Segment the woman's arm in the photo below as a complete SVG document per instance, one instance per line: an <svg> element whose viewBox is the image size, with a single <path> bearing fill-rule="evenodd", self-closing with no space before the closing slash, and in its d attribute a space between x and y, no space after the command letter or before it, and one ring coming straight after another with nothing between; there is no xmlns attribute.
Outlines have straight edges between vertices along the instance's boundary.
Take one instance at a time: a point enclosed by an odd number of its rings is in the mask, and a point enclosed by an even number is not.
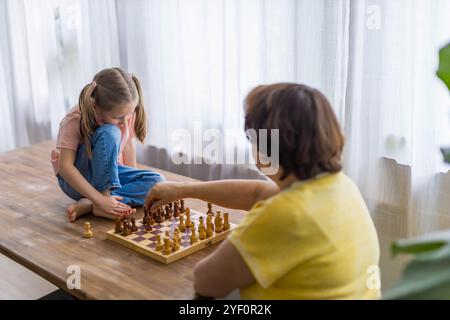
<svg viewBox="0 0 450 320"><path fill-rule="evenodd" d="M248 210L257 202L261 200L266 199L278 193L279 189L277 185L271 181L253 180L217 180L219 181L201 182L184 182L180 183L172 182L165 182L159 183L152 188L146 198L146 206L151 205L151 211L160 206L182 198L197 198L221 206L234 209L244 210Z"/></svg>
<svg viewBox="0 0 450 320"><path fill-rule="evenodd" d="M130 209L128 205L121 203L114 198L109 196L108 194L104 194L98 191L85 179L74 165L76 155L76 151L68 149L61 149L60 156L60 173L64 180L77 191L85 197L90 200L102 210L114 214L121 214L128 213Z"/></svg>
<svg viewBox="0 0 450 320"><path fill-rule="evenodd" d="M123 159L124 165L137 168L136 152L136 148L134 140L134 138L129 138L124 148L122 155L123 155Z"/></svg>
<svg viewBox="0 0 450 320"><path fill-rule="evenodd" d="M194 288L197 293L205 297L212 297L217 298L226 296L235 289L245 287L255 282L255 278L237 250L229 240L225 240L216 250L207 257L199 262L194 269Z"/></svg>

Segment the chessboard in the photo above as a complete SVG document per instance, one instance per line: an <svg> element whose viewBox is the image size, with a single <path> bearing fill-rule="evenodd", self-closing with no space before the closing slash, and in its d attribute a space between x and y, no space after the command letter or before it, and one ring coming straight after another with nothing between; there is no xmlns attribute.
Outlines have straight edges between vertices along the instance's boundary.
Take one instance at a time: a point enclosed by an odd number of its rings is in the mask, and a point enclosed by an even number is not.
<svg viewBox="0 0 450 320"><path fill-rule="evenodd" d="M184 200L179 200L168 205L163 208L158 208L156 212L151 213L144 208L144 215L143 219L137 220L133 218L127 218L117 219L115 229L111 230L107 232L107 238L140 253L150 257L162 263L167 264L171 263L200 250L225 239L229 233L236 225L228 221L228 213L218 211L214 214L212 209L212 205L208 203L207 211L204 214L189 208L184 208Z"/></svg>

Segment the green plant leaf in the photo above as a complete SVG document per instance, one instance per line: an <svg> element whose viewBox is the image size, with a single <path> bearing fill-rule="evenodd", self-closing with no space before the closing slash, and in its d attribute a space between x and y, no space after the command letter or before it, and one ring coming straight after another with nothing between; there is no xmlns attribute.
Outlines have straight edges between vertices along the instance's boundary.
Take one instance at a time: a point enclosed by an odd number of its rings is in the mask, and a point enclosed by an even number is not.
<svg viewBox="0 0 450 320"><path fill-rule="evenodd" d="M444 47L440 49L439 54L439 64L438 69L436 73L439 78L443 81L449 90L450 90L450 43Z"/></svg>
<svg viewBox="0 0 450 320"><path fill-rule="evenodd" d="M395 257L396 256L400 253L419 254L426 252L433 251L440 248L444 245L445 245L445 242L439 241L430 241L418 243L403 243L402 240L401 240L394 242L391 248L392 255Z"/></svg>
<svg viewBox="0 0 450 320"><path fill-rule="evenodd" d="M436 232L426 235L414 238L405 239L401 239L394 242L391 246L391 252L394 257L400 253L407 253L416 255L423 254L429 252L438 250L450 242L450 231L439 231L441 232Z"/></svg>
<svg viewBox="0 0 450 320"><path fill-rule="evenodd" d="M450 299L450 243L438 249L439 254L434 254L425 259L417 257L408 264L403 273L402 279L394 286L383 293L383 299Z"/></svg>
<svg viewBox="0 0 450 320"><path fill-rule="evenodd" d="M392 252L394 256L400 253L406 253L413 254L414 258L410 261L404 270L401 280L393 287L383 292L383 299L450 299L450 230L444 230L414 238L397 240L392 245Z"/></svg>

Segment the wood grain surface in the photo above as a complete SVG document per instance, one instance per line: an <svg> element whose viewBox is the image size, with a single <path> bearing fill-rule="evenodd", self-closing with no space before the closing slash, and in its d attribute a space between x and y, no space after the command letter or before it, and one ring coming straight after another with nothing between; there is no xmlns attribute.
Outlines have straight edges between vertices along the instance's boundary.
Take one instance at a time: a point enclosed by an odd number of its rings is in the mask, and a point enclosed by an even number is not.
<svg viewBox="0 0 450 320"><path fill-rule="evenodd" d="M197 252L169 265L162 264L107 239L105 233L115 226L113 221L88 215L79 219L74 223L68 223L66 216L66 209L73 201L60 190L50 162L50 152L55 144L54 140L0 154L0 252L80 299L192 299L195 295L192 284L193 268L196 263L213 251L216 245ZM67 268L72 265L79 266L81 273L81 289L68 289L65 281L68 277ZM161 173L170 181L184 181L193 179L157 169L141 166ZM205 202L194 199L186 199L186 205L198 211L205 212ZM218 210L230 212L230 221L238 223L245 212L226 209L215 206ZM89 239L83 238L83 223L90 220L95 237ZM142 218L143 213L141 207L137 213L136 218Z"/></svg>

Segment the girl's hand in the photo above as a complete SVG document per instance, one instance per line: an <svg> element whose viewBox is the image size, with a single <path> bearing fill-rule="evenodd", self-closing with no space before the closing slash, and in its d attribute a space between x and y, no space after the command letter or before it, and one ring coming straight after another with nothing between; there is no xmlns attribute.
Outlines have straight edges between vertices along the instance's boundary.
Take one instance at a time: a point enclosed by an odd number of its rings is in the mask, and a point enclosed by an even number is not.
<svg viewBox="0 0 450 320"><path fill-rule="evenodd" d="M159 207L167 204L176 200L184 198L183 194L188 185L186 183L174 182L160 182L154 186L149 192L146 197L144 206L152 212L156 210Z"/></svg>
<svg viewBox="0 0 450 320"><path fill-rule="evenodd" d="M100 211L105 214L111 214L117 216L127 216L133 212L132 208L129 206L117 200L122 200L122 197L116 196L106 196L106 195L102 197L101 196L100 200L95 203L94 204L95 209Z"/></svg>

